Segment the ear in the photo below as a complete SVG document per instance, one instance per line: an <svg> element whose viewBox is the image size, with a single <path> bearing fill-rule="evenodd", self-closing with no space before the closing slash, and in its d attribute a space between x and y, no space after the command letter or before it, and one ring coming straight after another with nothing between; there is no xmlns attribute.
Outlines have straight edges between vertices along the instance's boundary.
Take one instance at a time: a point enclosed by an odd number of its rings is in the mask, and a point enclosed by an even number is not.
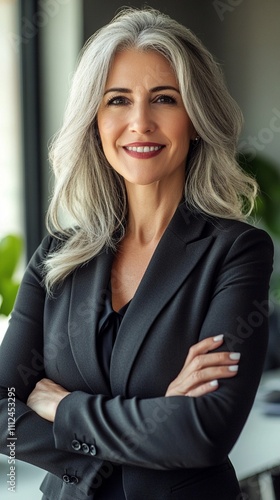
<svg viewBox="0 0 280 500"><path fill-rule="evenodd" d="M190 143L192 150L197 146L200 140L200 136L199 135L193 126L193 132L191 136L191 139Z"/></svg>
<svg viewBox="0 0 280 500"><path fill-rule="evenodd" d="M198 144L199 140L200 140L200 136L199 135L196 131L194 128L193 133L191 136L191 143L194 145Z"/></svg>
<svg viewBox="0 0 280 500"><path fill-rule="evenodd" d="M193 131L192 129L191 141L193 142L197 142L200 137L193 125L192 126Z"/></svg>
<svg viewBox="0 0 280 500"><path fill-rule="evenodd" d="M193 143L196 144L199 142L200 138L200 137L197 133L194 138L192 140Z"/></svg>

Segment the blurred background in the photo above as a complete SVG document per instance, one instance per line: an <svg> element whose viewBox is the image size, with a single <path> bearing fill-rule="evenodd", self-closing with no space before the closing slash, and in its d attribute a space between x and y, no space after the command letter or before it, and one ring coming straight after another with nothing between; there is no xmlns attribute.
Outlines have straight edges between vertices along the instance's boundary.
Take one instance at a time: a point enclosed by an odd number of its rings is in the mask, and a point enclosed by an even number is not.
<svg viewBox="0 0 280 500"><path fill-rule="evenodd" d="M144 1L96 0L0 0L0 257L0 342L24 267L46 232L44 222L46 211L52 188L52 177L48 161L48 143L61 124L70 82L80 49L92 33L109 21L123 5L139 7L144 5ZM214 55L223 68L229 89L244 113L245 123L239 145L241 166L256 176L261 188L254 216L254 223L268 231L275 243L275 267L271 283L270 314L271 335L265 370L269 372L280 368L280 321L279 317L280 291L280 68L280 0L150 0L147 4L167 13L194 31ZM280 449L272 453L268 438L266 449L264 440L261 455L267 458L250 469L246 453L254 454L259 445L259 429L266 434L268 427L280 436L280 416L266 427L245 429L239 447L233 457L241 481L244 481L244 499L277 498L269 480L261 473L271 467L277 480L277 468L280 464ZM38 469L18 462L16 498L35 500L41 498L38 488L44 473ZM0 498L5 500L13 496L6 486L7 458L0 456ZM255 437L255 441L246 441L250 431Z"/></svg>

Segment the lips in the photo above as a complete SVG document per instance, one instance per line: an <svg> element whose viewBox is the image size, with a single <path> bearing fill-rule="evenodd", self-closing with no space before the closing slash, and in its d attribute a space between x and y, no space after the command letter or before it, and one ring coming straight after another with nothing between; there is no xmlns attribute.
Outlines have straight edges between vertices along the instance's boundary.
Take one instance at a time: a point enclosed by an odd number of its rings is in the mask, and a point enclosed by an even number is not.
<svg viewBox="0 0 280 500"><path fill-rule="evenodd" d="M124 148L125 152L129 155L136 158L148 159L158 155L162 150L165 146L160 144L150 143L134 143L124 146Z"/></svg>

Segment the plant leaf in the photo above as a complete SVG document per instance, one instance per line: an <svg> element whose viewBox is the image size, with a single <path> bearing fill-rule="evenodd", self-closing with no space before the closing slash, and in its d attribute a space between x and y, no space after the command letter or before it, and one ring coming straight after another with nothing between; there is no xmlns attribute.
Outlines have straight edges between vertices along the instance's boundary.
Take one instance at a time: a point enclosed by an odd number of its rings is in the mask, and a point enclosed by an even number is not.
<svg viewBox="0 0 280 500"><path fill-rule="evenodd" d="M21 255L22 249L23 244L22 239L20 236L10 234L6 236L0 240L0 281L4 278L12 278Z"/></svg>
<svg viewBox="0 0 280 500"><path fill-rule="evenodd" d="M0 290L0 294L2 298L2 302L0 308L0 314L2 314L8 316L11 312L13 308L15 299L18 291L19 285L19 284L8 279L2 279L1 282Z"/></svg>

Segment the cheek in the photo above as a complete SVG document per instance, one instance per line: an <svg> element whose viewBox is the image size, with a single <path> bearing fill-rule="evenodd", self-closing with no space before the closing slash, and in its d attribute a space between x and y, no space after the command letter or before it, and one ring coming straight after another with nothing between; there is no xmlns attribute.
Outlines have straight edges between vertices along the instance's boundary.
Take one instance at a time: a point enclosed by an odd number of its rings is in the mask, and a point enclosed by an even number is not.
<svg viewBox="0 0 280 500"><path fill-rule="evenodd" d="M178 157L178 159L183 159L187 157L189 150L190 146L191 136L192 130L184 124L181 125L181 127L178 123L174 131L174 138L176 137L175 143Z"/></svg>
<svg viewBox="0 0 280 500"><path fill-rule="evenodd" d="M181 124L177 122L175 127L173 127L173 136L174 140L179 148L184 148L190 145L191 135L190 129L184 124Z"/></svg>
<svg viewBox="0 0 280 500"><path fill-rule="evenodd" d="M109 134L110 134L113 128L113 121L111 117L107 113L101 112L97 114L97 123L100 136L102 140L105 140L108 135Z"/></svg>
<svg viewBox="0 0 280 500"><path fill-rule="evenodd" d="M111 140L119 136L124 125L125 117L119 113L114 113L112 114L103 114L99 117L97 121L100 135L103 140Z"/></svg>
<svg viewBox="0 0 280 500"><path fill-rule="evenodd" d="M194 134L194 130L193 125L189 121L183 120L179 120L175 123L174 132L174 137L177 137L177 141L178 145L183 147L184 148L189 148L190 144L190 142Z"/></svg>
<svg viewBox="0 0 280 500"><path fill-rule="evenodd" d="M99 130L102 140L106 140L107 139L111 136L115 129L115 127L114 120L113 120L110 118L102 118L98 123Z"/></svg>

